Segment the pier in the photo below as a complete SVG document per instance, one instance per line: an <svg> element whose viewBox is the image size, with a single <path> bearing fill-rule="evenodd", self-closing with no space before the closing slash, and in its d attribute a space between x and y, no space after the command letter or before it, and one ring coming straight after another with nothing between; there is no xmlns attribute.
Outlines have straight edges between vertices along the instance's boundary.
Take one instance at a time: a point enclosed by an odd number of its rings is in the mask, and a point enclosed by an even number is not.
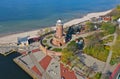
<svg viewBox="0 0 120 79"><path fill-rule="evenodd" d="M38 46L40 45L39 42L36 42L32 44L27 46L20 46L16 44L18 43L6 43L0 44L0 54L4 55L5 56L6 56L14 52L19 52L19 53L30 50L40 47Z"/></svg>
<svg viewBox="0 0 120 79"><path fill-rule="evenodd" d="M12 53L17 51L18 49L18 48L17 44L9 43L3 43L5 44L0 44L0 54L4 55L5 56L6 56Z"/></svg>
<svg viewBox="0 0 120 79"><path fill-rule="evenodd" d="M18 59L22 56L18 57L12 60L21 68L29 75L34 79L41 79L41 77L39 75L34 72L27 66L21 61Z"/></svg>

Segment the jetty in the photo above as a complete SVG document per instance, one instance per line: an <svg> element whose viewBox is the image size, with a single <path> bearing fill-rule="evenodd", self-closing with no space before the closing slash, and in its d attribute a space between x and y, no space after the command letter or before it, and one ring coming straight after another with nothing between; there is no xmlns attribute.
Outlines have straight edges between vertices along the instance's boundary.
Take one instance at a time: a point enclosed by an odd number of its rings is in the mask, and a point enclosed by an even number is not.
<svg viewBox="0 0 120 79"><path fill-rule="evenodd" d="M0 54L1 54L5 56L6 56L16 51L17 51L18 47L17 44L9 43L3 43L5 44L0 44Z"/></svg>
<svg viewBox="0 0 120 79"><path fill-rule="evenodd" d="M6 43L0 44L0 54L4 55L5 56L6 56L14 52L18 52L21 53L25 51L32 50L34 47L34 49L39 47L39 42L37 42L30 45L26 46L20 46L16 44L18 43Z"/></svg>

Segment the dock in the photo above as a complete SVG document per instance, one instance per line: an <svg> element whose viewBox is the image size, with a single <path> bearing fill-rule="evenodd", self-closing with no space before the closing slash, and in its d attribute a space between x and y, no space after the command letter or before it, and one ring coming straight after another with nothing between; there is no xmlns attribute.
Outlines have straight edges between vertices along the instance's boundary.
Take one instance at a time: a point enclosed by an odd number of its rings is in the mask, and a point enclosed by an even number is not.
<svg viewBox="0 0 120 79"><path fill-rule="evenodd" d="M6 43L0 44L0 54L4 55L5 56L6 56L14 52L23 52L28 50L29 47L31 51L33 47L34 48L39 47L39 42L36 43L31 44L33 45L25 46L19 46L15 43Z"/></svg>
<svg viewBox="0 0 120 79"><path fill-rule="evenodd" d="M29 66L26 66L28 65L18 59L22 58L21 57L20 55L19 57L18 57L12 60L17 64L17 65L29 75L34 79L41 79L41 77L30 69Z"/></svg>
<svg viewBox="0 0 120 79"><path fill-rule="evenodd" d="M4 55L5 56L6 56L16 51L17 51L18 47L18 46L14 44L10 44L6 43L7 44L0 44L0 54Z"/></svg>

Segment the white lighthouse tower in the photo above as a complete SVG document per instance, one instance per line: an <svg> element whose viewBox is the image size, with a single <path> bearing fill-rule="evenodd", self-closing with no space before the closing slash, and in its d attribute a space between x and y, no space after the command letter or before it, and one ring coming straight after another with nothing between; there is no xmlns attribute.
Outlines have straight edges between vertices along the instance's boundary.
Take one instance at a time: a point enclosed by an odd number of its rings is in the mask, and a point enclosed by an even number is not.
<svg viewBox="0 0 120 79"><path fill-rule="evenodd" d="M120 17L117 21L119 25L119 30L120 28Z"/></svg>

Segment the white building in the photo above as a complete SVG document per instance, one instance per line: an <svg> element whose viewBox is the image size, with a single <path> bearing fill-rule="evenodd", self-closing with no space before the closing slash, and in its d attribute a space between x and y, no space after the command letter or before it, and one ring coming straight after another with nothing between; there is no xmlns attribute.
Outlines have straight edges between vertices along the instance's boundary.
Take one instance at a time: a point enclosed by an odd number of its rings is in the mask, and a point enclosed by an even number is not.
<svg viewBox="0 0 120 79"><path fill-rule="evenodd" d="M24 37L18 37L17 41L18 39L18 45L23 46L25 46L29 45L28 38L30 37L28 36Z"/></svg>
<svg viewBox="0 0 120 79"><path fill-rule="evenodd" d="M119 25L119 30L120 28L120 17L117 21Z"/></svg>

